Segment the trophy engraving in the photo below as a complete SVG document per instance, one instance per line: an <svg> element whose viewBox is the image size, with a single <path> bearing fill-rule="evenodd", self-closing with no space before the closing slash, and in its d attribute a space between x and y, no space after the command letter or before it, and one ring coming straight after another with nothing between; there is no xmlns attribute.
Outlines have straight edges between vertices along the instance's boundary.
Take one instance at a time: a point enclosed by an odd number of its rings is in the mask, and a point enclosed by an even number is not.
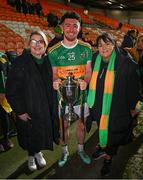
<svg viewBox="0 0 143 180"><path fill-rule="evenodd" d="M74 112L74 108L73 107L77 100L79 96L79 86L77 82L75 81L72 73L69 73L66 80L65 79L59 89L60 93L60 97L61 96L64 103L65 104L68 106L68 113L64 114L64 119L68 120L69 121L73 121L78 119L79 118L77 114Z"/></svg>

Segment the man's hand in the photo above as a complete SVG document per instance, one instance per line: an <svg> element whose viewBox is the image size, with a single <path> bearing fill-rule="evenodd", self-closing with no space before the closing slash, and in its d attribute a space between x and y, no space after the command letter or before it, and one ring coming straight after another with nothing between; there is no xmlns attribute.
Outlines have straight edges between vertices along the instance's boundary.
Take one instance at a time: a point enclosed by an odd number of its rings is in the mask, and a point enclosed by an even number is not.
<svg viewBox="0 0 143 180"><path fill-rule="evenodd" d="M80 87L81 90L85 90L87 87L87 82L85 80L79 79L78 80Z"/></svg>
<svg viewBox="0 0 143 180"><path fill-rule="evenodd" d="M23 114L22 114L18 116L21 120L26 121L31 120L31 117L27 114L29 113L25 113Z"/></svg>
<svg viewBox="0 0 143 180"><path fill-rule="evenodd" d="M59 88L62 82L61 79L58 79L53 82L53 87L55 90L59 90Z"/></svg>

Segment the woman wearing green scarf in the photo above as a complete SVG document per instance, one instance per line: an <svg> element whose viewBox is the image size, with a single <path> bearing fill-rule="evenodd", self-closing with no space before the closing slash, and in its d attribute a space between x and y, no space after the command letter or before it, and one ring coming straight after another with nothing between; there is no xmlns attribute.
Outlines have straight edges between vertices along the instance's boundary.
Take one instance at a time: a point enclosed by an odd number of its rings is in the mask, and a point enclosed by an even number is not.
<svg viewBox="0 0 143 180"><path fill-rule="evenodd" d="M136 72L138 66L124 50L117 48L115 42L113 38L110 34L105 33L97 37L97 44L98 52L94 55L92 67L93 69L91 80L89 86L89 90L87 102L90 108L90 120L96 121L99 128L99 143L96 151L92 154L94 161L100 158L104 158L104 164L101 170L101 175L105 175L110 172L109 166L112 160L112 156L116 154L118 147L131 141L132 127L132 121L131 110L134 109L138 99L138 76ZM89 125L89 121L87 121L87 125Z"/></svg>

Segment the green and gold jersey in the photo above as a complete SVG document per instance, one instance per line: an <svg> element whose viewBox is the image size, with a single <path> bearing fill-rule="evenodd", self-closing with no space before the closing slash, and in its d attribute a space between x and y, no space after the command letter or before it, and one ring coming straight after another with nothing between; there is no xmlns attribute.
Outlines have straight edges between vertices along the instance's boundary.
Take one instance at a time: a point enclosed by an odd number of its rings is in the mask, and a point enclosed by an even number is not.
<svg viewBox="0 0 143 180"><path fill-rule="evenodd" d="M84 77L84 76L86 72L86 66L87 62L92 60L92 50L90 45L80 40L78 40L76 44L72 47L67 47L61 42L60 42L53 46L49 49L49 57L52 67L56 67L57 69L57 74L59 78L65 79L70 71L71 72L72 72L74 76L75 79L79 78Z"/></svg>

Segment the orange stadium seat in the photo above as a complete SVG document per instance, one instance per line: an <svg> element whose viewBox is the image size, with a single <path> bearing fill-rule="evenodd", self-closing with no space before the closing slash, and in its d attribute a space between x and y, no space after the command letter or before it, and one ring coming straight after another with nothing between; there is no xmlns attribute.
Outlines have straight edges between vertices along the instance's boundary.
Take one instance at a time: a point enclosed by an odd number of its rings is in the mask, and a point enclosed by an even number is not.
<svg viewBox="0 0 143 180"><path fill-rule="evenodd" d="M17 41L16 44L16 48L19 49L23 49L24 47L24 42L22 41Z"/></svg>
<svg viewBox="0 0 143 180"><path fill-rule="evenodd" d="M1 36L0 34L0 42L5 42L6 38L5 36Z"/></svg>
<svg viewBox="0 0 143 180"><path fill-rule="evenodd" d="M0 51L5 52L6 50L6 46L4 42L0 42Z"/></svg>
<svg viewBox="0 0 143 180"><path fill-rule="evenodd" d="M7 50L11 49L15 49L15 43L13 42L7 42L6 47Z"/></svg>

